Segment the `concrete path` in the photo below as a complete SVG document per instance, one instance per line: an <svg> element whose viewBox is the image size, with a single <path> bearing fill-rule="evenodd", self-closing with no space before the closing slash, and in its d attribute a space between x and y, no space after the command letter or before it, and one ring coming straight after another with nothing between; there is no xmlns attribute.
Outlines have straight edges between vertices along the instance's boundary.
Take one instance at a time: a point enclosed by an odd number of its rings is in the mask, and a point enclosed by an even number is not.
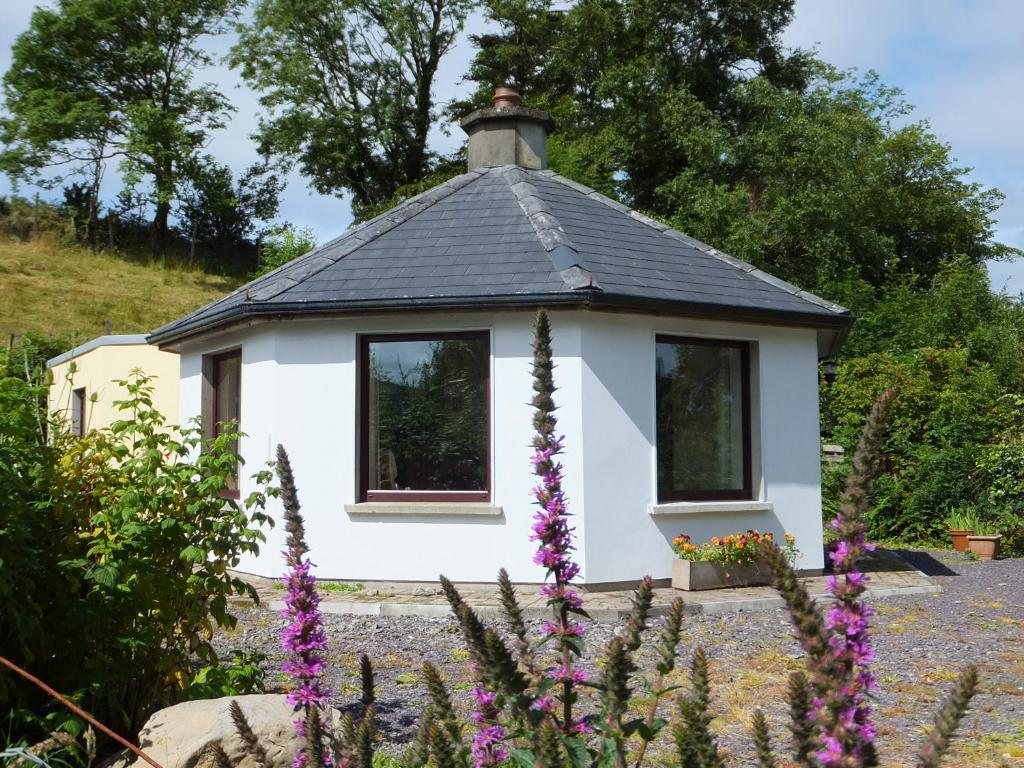
<svg viewBox="0 0 1024 768"><path fill-rule="evenodd" d="M326 613L346 615L414 616L439 617L449 615L450 608L438 585L421 583L376 582L359 585L322 581L321 585L321 610ZM652 610L654 616L664 615L675 597L682 596L688 613L711 615L748 611L773 610L783 605L782 598L771 587L749 587L687 592L666 587L656 589ZM863 569L870 574L868 596L872 599L903 595L920 595L940 592L941 588L934 581L892 552L880 549L864 561ZM615 622L629 614L632 590L583 592L584 607L594 620ZM481 584L459 584L459 588L464 600L485 619L499 614L500 606L496 586ZM261 605L276 612L284 608L281 586L271 579L242 574L237 574L254 585L261 596ZM526 618L547 618L551 613L537 593L537 585L518 585L517 590ZM810 594L819 600L827 597L826 576L815 576L802 579Z"/></svg>

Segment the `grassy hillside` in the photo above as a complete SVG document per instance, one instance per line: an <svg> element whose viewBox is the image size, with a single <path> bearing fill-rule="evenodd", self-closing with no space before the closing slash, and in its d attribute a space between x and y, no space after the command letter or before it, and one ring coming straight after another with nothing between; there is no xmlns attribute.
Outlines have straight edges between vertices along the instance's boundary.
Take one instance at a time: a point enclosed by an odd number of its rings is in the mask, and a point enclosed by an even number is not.
<svg viewBox="0 0 1024 768"><path fill-rule="evenodd" d="M11 334L37 333L68 338L77 343L102 334L105 320L111 320L114 333L138 333L151 330L223 295L239 284L239 279L165 266L156 261L148 264L82 248L65 246L48 239L29 242L0 240L0 338L5 343Z"/></svg>

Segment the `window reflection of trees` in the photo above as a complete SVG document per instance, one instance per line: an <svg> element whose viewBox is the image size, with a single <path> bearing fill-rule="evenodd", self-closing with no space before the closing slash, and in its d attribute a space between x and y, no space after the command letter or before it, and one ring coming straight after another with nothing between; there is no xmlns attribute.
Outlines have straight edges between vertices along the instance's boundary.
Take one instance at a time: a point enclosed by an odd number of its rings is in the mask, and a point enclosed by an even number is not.
<svg viewBox="0 0 1024 768"><path fill-rule="evenodd" d="M371 478L371 488L385 490L485 490L487 486L488 398L486 381L489 362L488 342L484 339L376 342L370 344L370 460L375 476ZM385 355L397 355L396 365L387 365Z"/></svg>
<svg viewBox="0 0 1024 768"><path fill-rule="evenodd" d="M743 419L742 406L742 352L738 347L666 342L657 344L657 452L659 492L670 491L741 489L744 484Z"/></svg>

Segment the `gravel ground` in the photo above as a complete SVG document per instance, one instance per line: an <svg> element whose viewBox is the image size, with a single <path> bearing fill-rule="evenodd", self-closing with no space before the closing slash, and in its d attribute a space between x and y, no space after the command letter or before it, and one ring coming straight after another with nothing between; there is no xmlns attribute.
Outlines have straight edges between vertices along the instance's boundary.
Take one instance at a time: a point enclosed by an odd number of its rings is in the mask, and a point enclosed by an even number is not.
<svg viewBox="0 0 1024 768"><path fill-rule="evenodd" d="M873 665L880 684L875 704L883 766L912 765L916 748L938 704L964 663L978 662L982 675L981 689L948 764L984 767L1024 766L1024 560L973 561L955 553L917 550L901 553L944 587L940 595L875 600L874 638L879 660ZM431 661L441 669L460 707L467 707L471 678L464 646L455 621L446 618L325 616L330 646L330 684L341 707L358 699L358 659L363 652L369 654L375 666L381 725L391 749L408 739L426 699L417 674L422 661ZM687 616L681 650L685 659L696 645L704 647L711 661L715 726L723 752L734 757L732 764L747 764L751 753L749 727L755 706L764 707L780 745L785 739L786 711L784 693L788 673L801 667L800 653L783 610L718 616ZM278 615L260 608L239 611L239 625L234 631L217 636L219 649L241 648L266 652L269 689L280 688L288 678L280 673L279 634L284 622ZM587 629L588 650L584 663L591 668L617 627L596 622ZM655 655L641 652L640 668L651 669ZM655 755L671 748L664 734Z"/></svg>

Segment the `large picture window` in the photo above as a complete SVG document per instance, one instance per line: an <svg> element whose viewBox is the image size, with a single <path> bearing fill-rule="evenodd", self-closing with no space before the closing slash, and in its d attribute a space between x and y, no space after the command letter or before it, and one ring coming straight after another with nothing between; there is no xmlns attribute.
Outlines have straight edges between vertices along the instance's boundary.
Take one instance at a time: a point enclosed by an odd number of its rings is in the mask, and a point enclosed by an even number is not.
<svg viewBox="0 0 1024 768"><path fill-rule="evenodd" d="M750 422L749 343L664 336L656 337L656 408L657 488L659 501L752 499Z"/></svg>
<svg viewBox="0 0 1024 768"><path fill-rule="evenodd" d="M223 433L226 425L233 424L235 431L241 430L241 379L242 361L240 349L209 356L204 360L204 375L206 388L203 404L203 421L205 436L209 439L214 439ZM237 477L229 478L227 496L238 496ZM231 451L238 452L237 436L230 445Z"/></svg>
<svg viewBox="0 0 1024 768"><path fill-rule="evenodd" d="M490 495L490 435L489 338L486 332L368 336L361 337L361 494L364 501L408 500L413 501L487 501Z"/></svg>

